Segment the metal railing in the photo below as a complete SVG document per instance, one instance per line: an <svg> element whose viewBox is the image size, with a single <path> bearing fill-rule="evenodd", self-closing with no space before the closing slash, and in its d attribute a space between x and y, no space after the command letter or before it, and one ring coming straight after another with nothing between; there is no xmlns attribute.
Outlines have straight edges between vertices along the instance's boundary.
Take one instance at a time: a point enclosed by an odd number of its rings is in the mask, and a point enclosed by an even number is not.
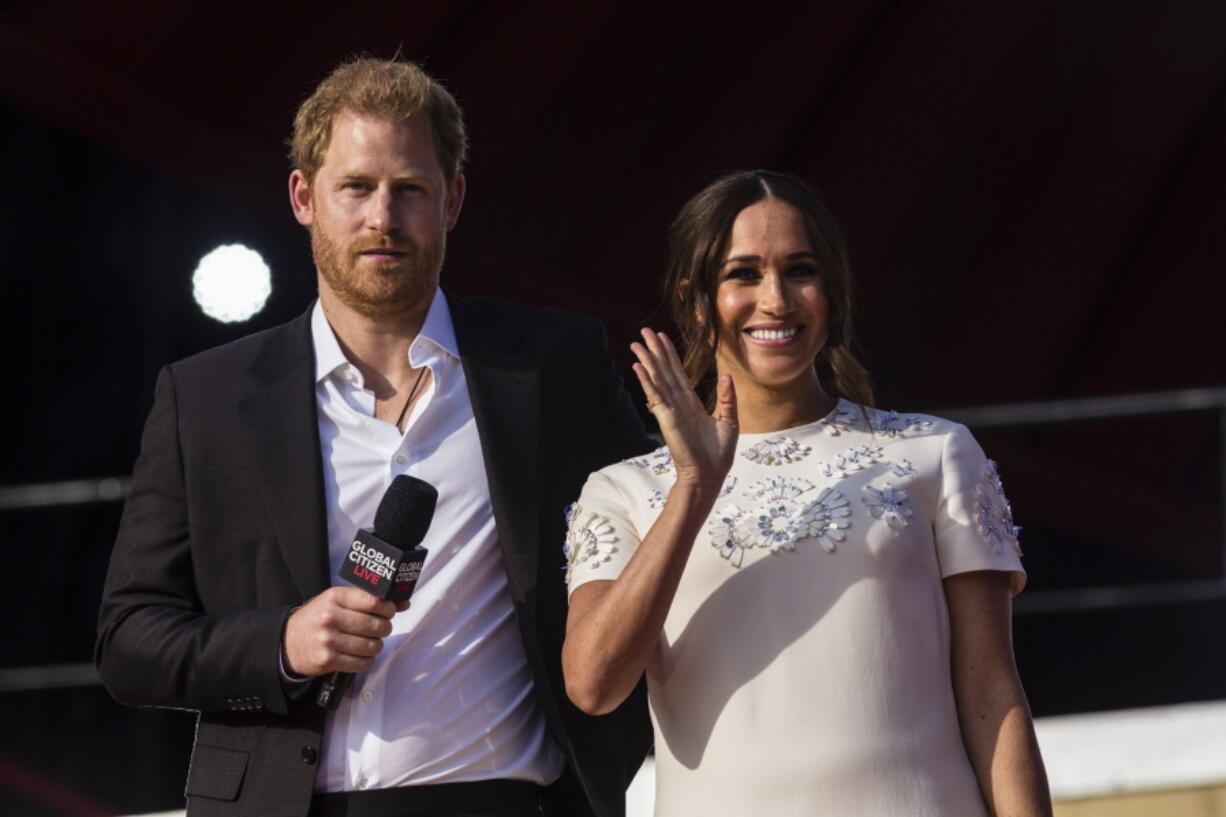
<svg viewBox="0 0 1226 817"><path fill-rule="evenodd" d="M1218 456L1220 489L1219 512L1222 541L1222 577L1212 579L1156 582L1134 585L1104 586L1024 593L1014 600L1015 613L1025 614L1113 608L1141 605L1199 601L1226 598L1226 386L1159 392L946 409L931 412L977 429L1053 425L1075 422L1144 417L1192 412L1217 412L1219 432Z"/></svg>
<svg viewBox="0 0 1226 817"><path fill-rule="evenodd" d="M1218 578L1027 592L1014 600L1015 613L1022 615L1200 601L1226 598L1226 387L1111 396L941 409L930 412L977 429L1034 426L1194 412L1217 412L1219 419L1219 466L1221 473L1221 502L1223 575ZM0 511L118 502L126 497L132 484L129 476L108 477L0 487ZM0 692L83 686L99 683L92 664L83 663L0 669Z"/></svg>

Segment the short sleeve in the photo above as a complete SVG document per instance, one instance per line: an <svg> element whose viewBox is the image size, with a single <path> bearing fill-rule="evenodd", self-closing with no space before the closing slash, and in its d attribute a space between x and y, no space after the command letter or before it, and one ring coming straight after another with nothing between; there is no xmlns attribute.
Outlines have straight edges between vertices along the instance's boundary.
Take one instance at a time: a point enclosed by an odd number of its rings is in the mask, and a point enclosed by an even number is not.
<svg viewBox="0 0 1226 817"><path fill-rule="evenodd" d="M942 577L979 570L998 570L1012 573L1012 593L1021 592L1027 578L1020 559L1021 552L1010 506L1005 496L995 462L987 458L977 442L965 426L955 425L945 439L942 451L941 474L941 494L934 522L934 533Z"/></svg>
<svg viewBox="0 0 1226 817"><path fill-rule="evenodd" d="M614 580L619 576L640 542L640 538L630 519L630 509L622 492L611 477L602 471L591 474L581 492L579 500L567 508L567 530L564 547L567 565L566 575L569 594L582 584L596 580Z"/></svg>

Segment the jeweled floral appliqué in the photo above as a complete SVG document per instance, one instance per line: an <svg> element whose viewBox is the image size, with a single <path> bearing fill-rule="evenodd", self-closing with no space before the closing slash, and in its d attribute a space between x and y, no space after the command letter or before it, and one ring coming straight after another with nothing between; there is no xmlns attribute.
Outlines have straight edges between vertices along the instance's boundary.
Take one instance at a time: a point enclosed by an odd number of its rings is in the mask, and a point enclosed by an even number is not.
<svg viewBox="0 0 1226 817"><path fill-rule="evenodd" d="M837 541L842 541L846 537L842 530L850 526L848 501L841 493L827 488L814 500L806 502L800 499L782 499L767 503L757 511L751 540L756 546L766 548L774 554L782 550L793 551L800 540L815 537L825 551L833 553Z"/></svg>
<svg viewBox="0 0 1226 817"><path fill-rule="evenodd" d="M806 505L792 500L779 500L766 504L758 509L754 524L752 543L759 547L768 548L773 554L782 550L793 551L797 540L807 535L808 521L804 513Z"/></svg>
<svg viewBox="0 0 1226 817"><path fill-rule="evenodd" d="M755 463L771 466L789 464L799 461L809 454L810 448L787 436L782 436L777 438L763 440L741 452L741 456Z"/></svg>
<svg viewBox="0 0 1226 817"><path fill-rule="evenodd" d="M883 487L865 486L863 501L874 518L882 519L893 529L900 530L909 524L908 518L912 516L912 510L904 504L909 496L904 489L892 487L888 482Z"/></svg>
<svg viewBox="0 0 1226 817"><path fill-rule="evenodd" d="M903 458L894 463L892 467L892 471L895 476L902 477L917 473L912 463L907 459Z"/></svg>
<svg viewBox="0 0 1226 817"><path fill-rule="evenodd" d="M671 453L667 447L661 447L646 455L625 460L625 463L640 469L648 470L657 475L663 475L673 470L673 462Z"/></svg>
<svg viewBox="0 0 1226 817"><path fill-rule="evenodd" d="M849 500L840 492L826 487L816 499L807 505L802 514L802 536L815 537L826 552L834 552L837 542L842 542L845 538L844 530L850 526L850 515Z"/></svg>
<svg viewBox="0 0 1226 817"><path fill-rule="evenodd" d="M666 495L658 489L654 489L650 493L647 499L648 507L654 510L662 509L665 506L667 499Z"/></svg>
<svg viewBox="0 0 1226 817"><path fill-rule="evenodd" d="M754 483L742 495L750 499L767 501L790 500L813 488L815 484L810 481L799 477L774 477Z"/></svg>
<svg viewBox="0 0 1226 817"><path fill-rule="evenodd" d="M995 553L1001 554L1006 544L1010 545L1018 555L1022 555L1018 535L1020 528L1014 524L1011 508L1004 494L1003 487L994 461L989 459L984 464L980 483L976 488L974 516L977 529L992 547Z"/></svg>
<svg viewBox="0 0 1226 817"><path fill-rule="evenodd" d="M881 446L866 445L851 449L835 457L833 461L823 466L822 472L827 478L842 479L865 468L874 463L883 461L883 451Z"/></svg>
<svg viewBox="0 0 1226 817"><path fill-rule="evenodd" d="M577 502L566 508L568 528L563 549L567 560L566 579L568 583L574 570L585 564L594 569L603 562L608 562L617 550L618 537L609 519L594 512L585 511Z"/></svg>
<svg viewBox="0 0 1226 817"><path fill-rule="evenodd" d="M840 403L830 414L821 420L820 424L829 436L839 436L843 433L850 431L856 422L856 410L852 408L846 408Z"/></svg>
<svg viewBox="0 0 1226 817"><path fill-rule="evenodd" d="M732 503L727 503L716 511L709 520L708 529L712 545L718 550L721 557L728 560L735 567L740 567L743 561L745 550L751 546L746 540L741 529L746 516L745 512Z"/></svg>
<svg viewBox="0 0 1226 817"><path fill-rule="evenodd" d="M892 438L904 436L908 433L927 429L933 427L933 422L921 416L913 415L905 416L893 411L887 411L872 409L871 423L874 434L885 437Z"/></svg>
<svg viewBox="0 0 1226 817"><path fill-rule="evenodd" d="M735 476L730 475L726 477L718 496L721 498L729 495L734 490L738 480Z"/></svg>
<svg viewBox="0 0 1226 817"><path fill-rule="evenodd" d="M755 483L741 495L761 502L754 510L745 510L732 503L726 503L713 514L709 523L710 542L734 567L740 567L748 548L762 548L774 553L794 551L798 543L806 539L816 539L825 552L834 552L837 543L846 539L843 531L850 526L850 502L839 492L826 487L814 498L812 482L798 477L775 477Z"/></svg>

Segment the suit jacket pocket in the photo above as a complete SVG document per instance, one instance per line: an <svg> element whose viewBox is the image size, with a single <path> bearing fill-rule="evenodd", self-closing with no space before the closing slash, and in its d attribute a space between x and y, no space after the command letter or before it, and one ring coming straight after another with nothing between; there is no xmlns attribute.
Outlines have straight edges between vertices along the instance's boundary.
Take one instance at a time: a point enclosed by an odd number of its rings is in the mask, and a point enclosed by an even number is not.
<svg viewBox="0 0 1226 817"><path fill-rule="evenodd" d="M185 795L190 796L200 796L220 800L233 801L238 797L245 774L249 758L247 752L202 745L197 745L194 750L187 781Z"/></svg>

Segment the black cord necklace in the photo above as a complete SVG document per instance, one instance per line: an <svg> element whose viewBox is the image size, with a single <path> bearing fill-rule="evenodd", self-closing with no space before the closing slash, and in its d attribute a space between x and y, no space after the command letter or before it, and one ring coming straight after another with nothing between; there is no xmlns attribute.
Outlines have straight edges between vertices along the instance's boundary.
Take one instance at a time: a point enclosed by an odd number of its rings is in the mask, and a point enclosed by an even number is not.
<svg viewBox="0 0 1226 817"><path fill-rule="evenodd" d="M414 383L404 404L396 422L397 429L400 429L408 408L421 382L428 367L423 365Z"/></svg>

